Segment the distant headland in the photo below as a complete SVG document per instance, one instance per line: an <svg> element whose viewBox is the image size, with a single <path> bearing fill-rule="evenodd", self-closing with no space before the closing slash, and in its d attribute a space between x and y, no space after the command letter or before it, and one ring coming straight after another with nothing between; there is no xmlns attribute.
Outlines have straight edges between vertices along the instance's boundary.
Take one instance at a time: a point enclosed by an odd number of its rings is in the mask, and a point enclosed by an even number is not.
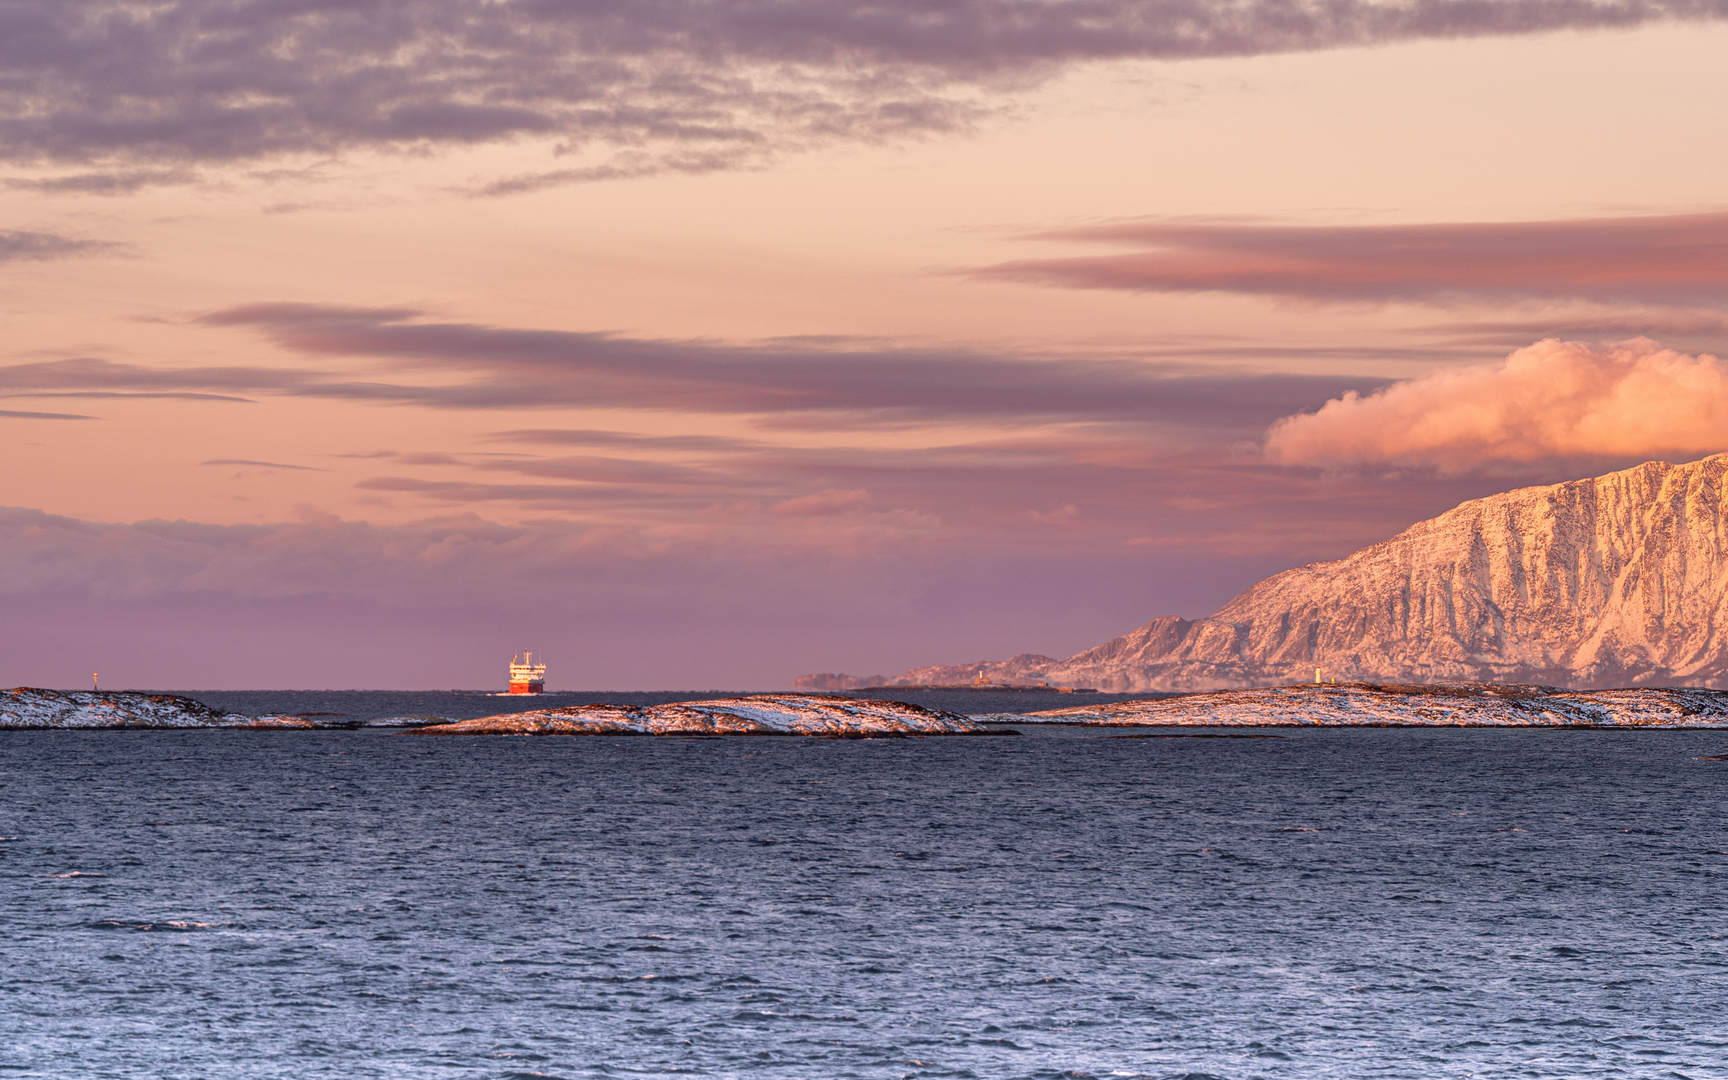
<svg viewBox="0 0 1728 1080"><path fill-rule="evenodd" d="M926 692L1051 693L1097 693L1097 688L1052 684L1048 681L1026 682L997 682L983 673L982 668L990 665L973 665L979 669L970 681L920 681L910 678L916 671L893 681L882 675L856 676L839 673L817 673L798 676L791 682L794 689L818 692L850 692L854 693L922 691ZM946 678L954 678L954 672L965 671L967 666L928 670L940 670ZM1019 657L1015 660L1031 659L1049 661L1049 657Z"/></svg>
<svg viewBox="0 0 1728 1080"><path fill-rule="evenodd" d="M901 684L864 686L848 692L861 694L886 693L925 692L1014 693L1046 694L1051 693L1074 694L1094 694L1099 692L1094 688L1070 687L1054 687L1047 684L1016 684L971 683L967 684Z"/></svg>

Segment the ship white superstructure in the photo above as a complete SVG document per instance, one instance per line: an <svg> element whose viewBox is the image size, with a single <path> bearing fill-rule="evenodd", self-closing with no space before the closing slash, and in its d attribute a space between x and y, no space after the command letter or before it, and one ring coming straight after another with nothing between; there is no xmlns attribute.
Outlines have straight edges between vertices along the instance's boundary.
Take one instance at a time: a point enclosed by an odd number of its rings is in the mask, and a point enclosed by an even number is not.
<svg viewBox="0 0 1728 1080"><path fill-rule="evenodd" d="M537 694L543 692L546 668L545 662L537 664L533 663L533 653L524 649L519 661L514 653L509 668L509 682L508 693L513 694Z"/></svg>

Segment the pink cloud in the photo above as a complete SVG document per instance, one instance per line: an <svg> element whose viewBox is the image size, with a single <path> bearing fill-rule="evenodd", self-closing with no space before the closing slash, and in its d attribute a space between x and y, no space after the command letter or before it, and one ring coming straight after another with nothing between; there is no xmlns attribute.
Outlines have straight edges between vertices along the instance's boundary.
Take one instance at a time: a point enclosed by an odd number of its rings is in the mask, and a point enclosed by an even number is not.
<svg viewBox="0 0 1728 1080"><path fill-rule="evenodd" d="M1140 249L1117 254L1012 261L974 271L971 276L1079 288L1182 293L1210 291L1275 296L1321 302L1501 300L1533 298L1721 306L1728 295L1728 213L1716 213L1569 220L1350 226L1297 226L1261 222L1177 220L1128 222L1039 234L1036 239L1136 246Z"/></svg>
<svg viewBox="0 0 1728 1080"><path fill-rule="evenodd" d="M1353 392L1329 401L1316 412L1285 417L1271 426L1264 443L1268 459L1289 465L1426 467L1453 474L1505 465L1610 458L1689 458L1728 449L1728 370L1713 355L1686 355L1644 338L1604 347L1548 339L1513 353L1500 363L1437 370L1363 396Z"/></svg>
<svg viewBox="0 0 1728 1080"><path fill-rule="evenodd" d="M554 658L557 688L774 688L800 672L851 663L898 671L964 642L968 651L1012 652L1024 638L1075 651L1142 618L1142 606L1206 609L1264 569L1183 569L1154 604L1120 587L1140 558L1105 547L1082 562L1009 543L989 550L943 532L939 523L902 510L785 516L752 506L720 507L674 528L588 527L552 522L507 527L466 515L387 528L321 517L259 526L218 526L181 522L98 523L0 507L0 684L75 686L102 670L105 685L164 688L271 686L483 687L495 684L511 650L529 644ZM1156 588L1162 572L1139 575L1139 589Z"/></svg>
<svg viewBox="0 0 1728 1080"><path fill-rule="evenodd" d="M226 526L177 521L103 523L0 507L0 685L82 685L94 669L117 686L489 686L510 650L530 644L557 657L560 687L771 688L809 670L897 671L939 659L1034 650L1067 656L1164 612L1210 612L1248 583L1294 563L1341 555L1467 498L1495 490L1498 481L1430 477L1392 487L1369 479L1294 474L1266 463L1131 454L1132 431L1118 444L763 456L746 442L704 491L670 507L624 484L601 496L598 524L546 518L505 525L465 512L399 525L373 525L309 511L289 522ZM428 494L484 512L498 497L547 495L460 484Z"/></svg>
<svg viewBox="0 0 1728 1080"><path fill-rule="evenodd" d="M289 351L337 364L356 358L375 359L395 370L404 382L361 381L306 369L183 369L166 372L99 360L60 361L0 368L0 389L67 389L84 386L253 391L273 387L278 393L354 400L411 402L441 408L542 409L571 405L777 416L784 425L796 418L830 429L844 417L869 426L934 418L1027 416L1139 422L1155 418L1215 428L1259 409L1282 409L1293 395L1320 396L1337 386L1337 377L1213 370L1192 363L1002 355L965 349L901 347L871 341L787 339L740 343L636 338L603 332L547 330L427 321L409 308L360 308L298 303L260 303L218 311L199 320L206 326L250 329ZM441 374L430 386L419 378L427 371ZM449 374L467 377L452 385Z"/></svg>
<svg viewBox="0 0 1728 1080"><path fill-rule="evenodd" d="M829 489L785 500L772 506L770 512L778 515L811 517L840 515L861 510L871 502L869 492L863 489L838 490Z"/></svg>

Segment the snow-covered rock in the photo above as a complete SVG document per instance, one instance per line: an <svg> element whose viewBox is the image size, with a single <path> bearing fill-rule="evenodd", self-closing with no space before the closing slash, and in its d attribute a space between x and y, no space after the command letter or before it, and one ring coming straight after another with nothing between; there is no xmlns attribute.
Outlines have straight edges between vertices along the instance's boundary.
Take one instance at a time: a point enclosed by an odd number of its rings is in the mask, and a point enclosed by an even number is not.
<svg viewBox="0 0 1728 1080"><path fill-rule="evenodd" d="M835 737L867 737L994 734L963 716L906 703L808 694L780 694L645 706L590 704L505 714L421 728L415 734L438 735L488 734L537 735L696 734L707 735L809 735Z"/></svg>
<svg viewBox="0 0 1728 1080"><path fill-rule="evenodd" d="M34 688L18 688L0 692L0 728L192 728L234 726L253 722L253 718L220 712L193 699L172 695L154 695L132 692L67 692Z"/></svg>
<svg viewBox="0 0 1728 1080"><path fill-rule="evenodd" d="M238 728L264 730L321 729L367 727L410 727L445 721L440 717L396 717L380 720L357 721L329 714L252 716L219 711L189 697L128 691L63 691L25 687L0 691L0 729L202 728Z"/></svg>
<svg viewBox="0 0 1728 1080"><path fill-rule="evenodd" d="M1095 687L1107 691L1184 691L1288 684L1312 678L1317 667L1326 677L1383 682L1510 681L1587 687L1714 684L1728 680L1728 454L1683 465L1653 462L1596 478L1517 490L1469 502L1346 558L1287 570L1255 584L1208 618L1161 617L1104 644L1061 660L1029 655L995 663L916 669L895 682L968 681L980 672L995 681Z"/></svg>
<svg viewBox="0 0 1728 1080"><path fill-rule="evenodd" d="M187 697L126 692L68 692L30 688L0 691L0 729L205 728L279 729L288 730L366 726L413 727L437 734L795 734L839 737L968 734L996 734L959 715L905 703L808 694L769 695L638 707L603 704L560 707L453 722L430 717L399 717L362 724L348 719L275 715L257 717L221 712Z"/></svg>
<svg viewBox="0 0 1728 1080"><path fill-rule="evenodd" d="M1664 688L1575 691L1524 684L1468 682L1447 684L1379 685L1364 683L1317 684L1210 692L1159 699L1099 704L1027 714L972 718L976 720L1049 722L1109 726L1516 726L1667 727L1728 727L1728 691Z"/></svg>

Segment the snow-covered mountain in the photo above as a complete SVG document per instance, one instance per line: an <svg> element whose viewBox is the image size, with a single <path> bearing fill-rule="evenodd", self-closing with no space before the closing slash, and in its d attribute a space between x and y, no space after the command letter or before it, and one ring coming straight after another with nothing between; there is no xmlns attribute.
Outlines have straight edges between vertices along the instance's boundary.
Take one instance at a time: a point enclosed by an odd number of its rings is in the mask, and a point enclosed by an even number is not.
<svg viewBox="0 0 1728 1080"><path fill-rule="evenodd" d="M1169 615L1065 660L1028 655L1001 662L914 669L895 683L968 683L980 674L995 681L1095 687L1112 691L1185 691L1277 685L1325 679L1406 683L1481 680L1540 683L1583 688L1661 684L1707 686L1728 683L1728 453L1681 465L1656 461L1595 478L1517 490L1468 502L1345 558L1286 570L1250 587L1211 616L1193 621Z"/></svg>

